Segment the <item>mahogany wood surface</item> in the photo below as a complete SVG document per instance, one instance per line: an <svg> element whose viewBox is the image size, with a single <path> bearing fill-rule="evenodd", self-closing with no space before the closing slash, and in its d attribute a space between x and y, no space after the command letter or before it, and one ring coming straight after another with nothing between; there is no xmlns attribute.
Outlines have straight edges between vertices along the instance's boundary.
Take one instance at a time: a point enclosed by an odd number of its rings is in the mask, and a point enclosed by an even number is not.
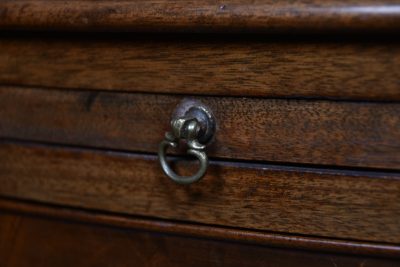
<svg viewBox="0 0 400 267"><path fill-rule="evenodd" d="M297 168L226 162L212 162L204 179L194 184L187 186L178 185L164 175L155 156L149 156L107 151L94 151L31 145L21 145L2 142L0 152L0 195L70 206L158 218L201 223L205 224L236 227L326 237L396 243L400 242L400 181L398 173L385 173ZM184 160L176 164L179 172L188 174L196 167Z"/></svg>
<svg viewBox="0 0 400 267"><path fill-rule="evenodd" d="M346 0L238 0L216 1L210 0L54 1L0 0L0 205L0 266L319 266L400 266L400 61L400 0ZM196 99L209 106L217 118L217 134L207 152L211 159L206 177L194 184L185 186L176 184L164 175L155 155L176 106L185 98ZM187 158L175 157L184 151L172 151L171 164L180 174L192 174L198 166Z"/></svg>
<svg viewBox="0 0 400 267"><path fill-rule="evenodd" d="M394 101L400 99L400 46L398 41L364 40L347 42L339 38L335 41L260 39L243 36L229 37L183 36L145 37L138 35L111 36L104 34L96 36L63 37L59 35L52 38L48 36L2 37L0 41L0 84L17 85L42 86L54 88L97 89L103 90L189 94L252 96L296 98L355 99Z"/></svg>
<svg viewBox="0 0 400 267"><path fill-rule="evenodd" d="M157 219L157 220L135 216L129 216L125 215L73 208L68 208L64 206L51 205L42 203L24 201L0 197L0 215L3 211L21 214L53 218L60 220L101 225L159 233L210 239L222 241L231 241L249 244L261 245L271 247L323 252L369 256L374 257L400 258L400 246L373 242L360 242L328 238L322 238L292 235L261 231L247 230L238 228L224 227L179 222Z"/></svg>
<svg viewBox="0 0 400 267"><path fill-rule="evenodd" d="M207 150L210 157L278 162L400 169L400 103L350 102L306 100L279 100L275 99L194 97L209 106L217 119L217 129L214 141ZM54 90L10 87L0 87L0 136L10 138L104 148L155 153L166 132L170 130L169 123L175 108L184 97L152 94L139 94L106 92Z"/></svg>
<svg viewBox="0 0 400 267"><path fill-rule="evenodd" d="M227 32L270 32L291 33L315 32L319 33L334 32L388 32L397 33L400 29L400 2L396 0L375 1L371 0L299 0L292 1L286 0L257 0L253 1L237 0L216 1L212 0L146 0L124 1L57 1L1 0L0 5L0 29L47 30L92 31L156 31Z"/></svg>
<svg viewBox="0 0 400 267"><path fill-rule="evenodd" d="M377 258L366 256L358 257L335 254L320 254L303 251L278 249L269 247L218 241L139 231L106 227L102 226L28 216L0 211L0 265L5 267L26 266L52 266L167 266L277 266L281 267L292 266L398 266L400 260Z"/></svg>

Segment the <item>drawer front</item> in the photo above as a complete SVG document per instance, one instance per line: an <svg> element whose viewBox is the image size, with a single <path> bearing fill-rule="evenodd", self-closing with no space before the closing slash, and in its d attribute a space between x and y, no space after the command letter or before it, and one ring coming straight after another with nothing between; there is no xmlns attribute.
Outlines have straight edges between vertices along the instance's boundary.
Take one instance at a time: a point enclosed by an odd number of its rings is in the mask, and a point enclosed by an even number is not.
<svg viewBox="0 0 400 267"><path fill-rule="evenodd" d="M223 97L195 97L195 99L207 105L214 114L217 121L217 128L214 141L207 150L210 157L233 159L254 160L268 162L315 164L332 166L369 167L385 169L400 169L400 103L384 103L301 100L287 100ZM169 123L176 106L187 97L167 95L37 89L10 87L2 86L0 90L0 137L11 138L129 151L156 153L165 132L170 129Z"/></svg>
<svg viewBox="0 0 400 267"><path fill-rule="evenodd" d="M147 156L128 153L87 150L31 145L21 145L2 142L0 150L0 195L62 205L159 218L235 227L318 236L396 243L400 243L400 176L394 173L386 173L295 168L245 163L238 164L217 161L211 162L207 174L200 182L187 186L178 185L163 174L155 156ZM193 171L194 166L185 161L179 161L176 168L183 173Z"/></svg>

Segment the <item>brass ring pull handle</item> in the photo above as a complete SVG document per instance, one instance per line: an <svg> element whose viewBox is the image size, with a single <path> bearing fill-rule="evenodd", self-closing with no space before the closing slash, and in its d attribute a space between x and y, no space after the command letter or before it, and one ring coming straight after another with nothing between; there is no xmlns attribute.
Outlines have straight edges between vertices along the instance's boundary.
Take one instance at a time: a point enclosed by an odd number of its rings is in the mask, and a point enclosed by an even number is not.
<svg viewBox="0 0 400 267"><path fill-rule="evenodd" d="M206 144L209 143L213 136L215 128L215 121L210 111L205 106L200 103L192 101L187 101L182 103L175 113L175 117L171 122L172 131L165 134L165 139L160 144L158 154L160 163L164 173L174 181L180 184L190 184L199 180L205 175L208 165L208 158L205 152ZM166 159L166 152L169 147L177 148L181 139L186 141L187 147L188 145L187 153L196 157L200 161L200 166L197 172L191 176L181 176L175 173L169 165Z"/></svg>

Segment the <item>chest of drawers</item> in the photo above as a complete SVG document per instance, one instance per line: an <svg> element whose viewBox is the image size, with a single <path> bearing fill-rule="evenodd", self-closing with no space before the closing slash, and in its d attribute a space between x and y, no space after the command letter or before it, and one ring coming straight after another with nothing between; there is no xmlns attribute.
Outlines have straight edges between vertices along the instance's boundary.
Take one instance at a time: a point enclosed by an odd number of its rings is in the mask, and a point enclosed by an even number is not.
<svg viewBox="0 0 400 267"><path fill-rule="evenodd" d="M400 260L400 47L397 37L400 27L400 4L396 1L222 1L196 1L1 1L0 7L0 139L0 266L363 266L399 266ZM170 123L177 115L176 110L189 105L205 107L216 121L213 136L205 149L193 149L204 155L205 175L198 181L183 185L168 178L160 163L160 145L167 131L192 143L188 121L198 123L197 140L205 131L200 119L187 113L180 134ZM167 166L181 175L193 175L200 165L186 154L185 142L177 142L178 149L168 149Z"/></svg>

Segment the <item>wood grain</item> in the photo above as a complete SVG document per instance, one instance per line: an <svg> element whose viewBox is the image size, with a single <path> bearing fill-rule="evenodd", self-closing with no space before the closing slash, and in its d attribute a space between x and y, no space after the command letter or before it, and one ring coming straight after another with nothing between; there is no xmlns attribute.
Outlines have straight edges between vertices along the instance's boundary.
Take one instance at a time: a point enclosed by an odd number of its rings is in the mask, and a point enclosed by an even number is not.
<svg viewBox="0 0 400 267"><path fill-rule="evenodd" d="M200 101L209 106L214 113L218 125L215 139L208 149L208 155L212 157L290 163L300 163L343 166L400 169L400 103L372 103L282 100L226 97L222 98L208 97L195 97ZM8 87L0 87L0 137L123 150L157 153L159 144L170 127L169 122L175 108L184 97L152 94L137 94L83 91L66 91Z"/></svg>
<svg viewBox="0 0 400 267"><path fill-rule="evenodd" d="M62 88L80 88L123 91L218 95L255 96L295 98L352 99L383 100L389 101L400 100L400 49L399 42L376 42L370 41L348 42L296 41L258 40L250 37L232 38L179 37L163 38L140 37L136 35L125 38L118 37L110 38L103 34L103 38L93 36L76 38L70 37L29 37L21 38L1 37L0 42L0 84L39 86Z"/></svg>
<svg viewBox="0 0 400 267"><path fill-rule="evenodd" d="M266 165L236 164L221 162L212 162L205 178L198 183L188 186L177 185L164 176L155 157L113 152L88 151L2 143L0 151L0 195L5 196L70 206L158 218L225 226L326 237L383 242L400 243L400 182L399 175L394 173L379 173L279 167ZM176 163L179 172L187 173L196 167L185 161L180 161Z"/></svg>
<svg viewBox="0 0 400 267"><path fill-rule="evenodd" d="M1 212L0 217L0 247L5 248L0 251L0 264L5 267L18 266L110 266L239 266L294 266L325 266L333 264L337 266L398 266L399 261L394 259L385 259L366 256L359 257L334 254L320 254L301 251L277 249L265 247L203 239L196 239L172 235L158 234L91 225L32 217Z"/></svg>
<svg viewBox="0 0 400 267"><path fill-rule="evenodd" d="M202 238L224 241L231 241L249 244L261 245L271 247L302 250L333 253L360 255L375 257L400 258L400 246L379 243L361 242L328 238L320 238L281 234L268 232L211 226L163 220L146 219L135 216L125 216L97 211L63 207L41 203L30 202L0 197L0 212L5 211L17 214L22 214L30 216L37 216L49 218L54 218L58 220L95 224L135 230L177 235L189 237ZM0 227L11 227L18 224L10 224L10 225L3 223Z"/></svg>
<svg viewBox="0 0 400 267"><path fill-rule="evenodd" d="M238 0L215 1L211 0L174 0L98 1L53 1L49 0L35 1L22 1L2 0L0 6L0 29L48 30L89 31L158 31L235 32L251 32L308 33L355 32L376 33L389 32L396 33L400 28L400 2L395 0L376 1L370 0L332 0L328 1L314 0L310 1L304 0L291 1L263 0L250 1Z"/></svg>

